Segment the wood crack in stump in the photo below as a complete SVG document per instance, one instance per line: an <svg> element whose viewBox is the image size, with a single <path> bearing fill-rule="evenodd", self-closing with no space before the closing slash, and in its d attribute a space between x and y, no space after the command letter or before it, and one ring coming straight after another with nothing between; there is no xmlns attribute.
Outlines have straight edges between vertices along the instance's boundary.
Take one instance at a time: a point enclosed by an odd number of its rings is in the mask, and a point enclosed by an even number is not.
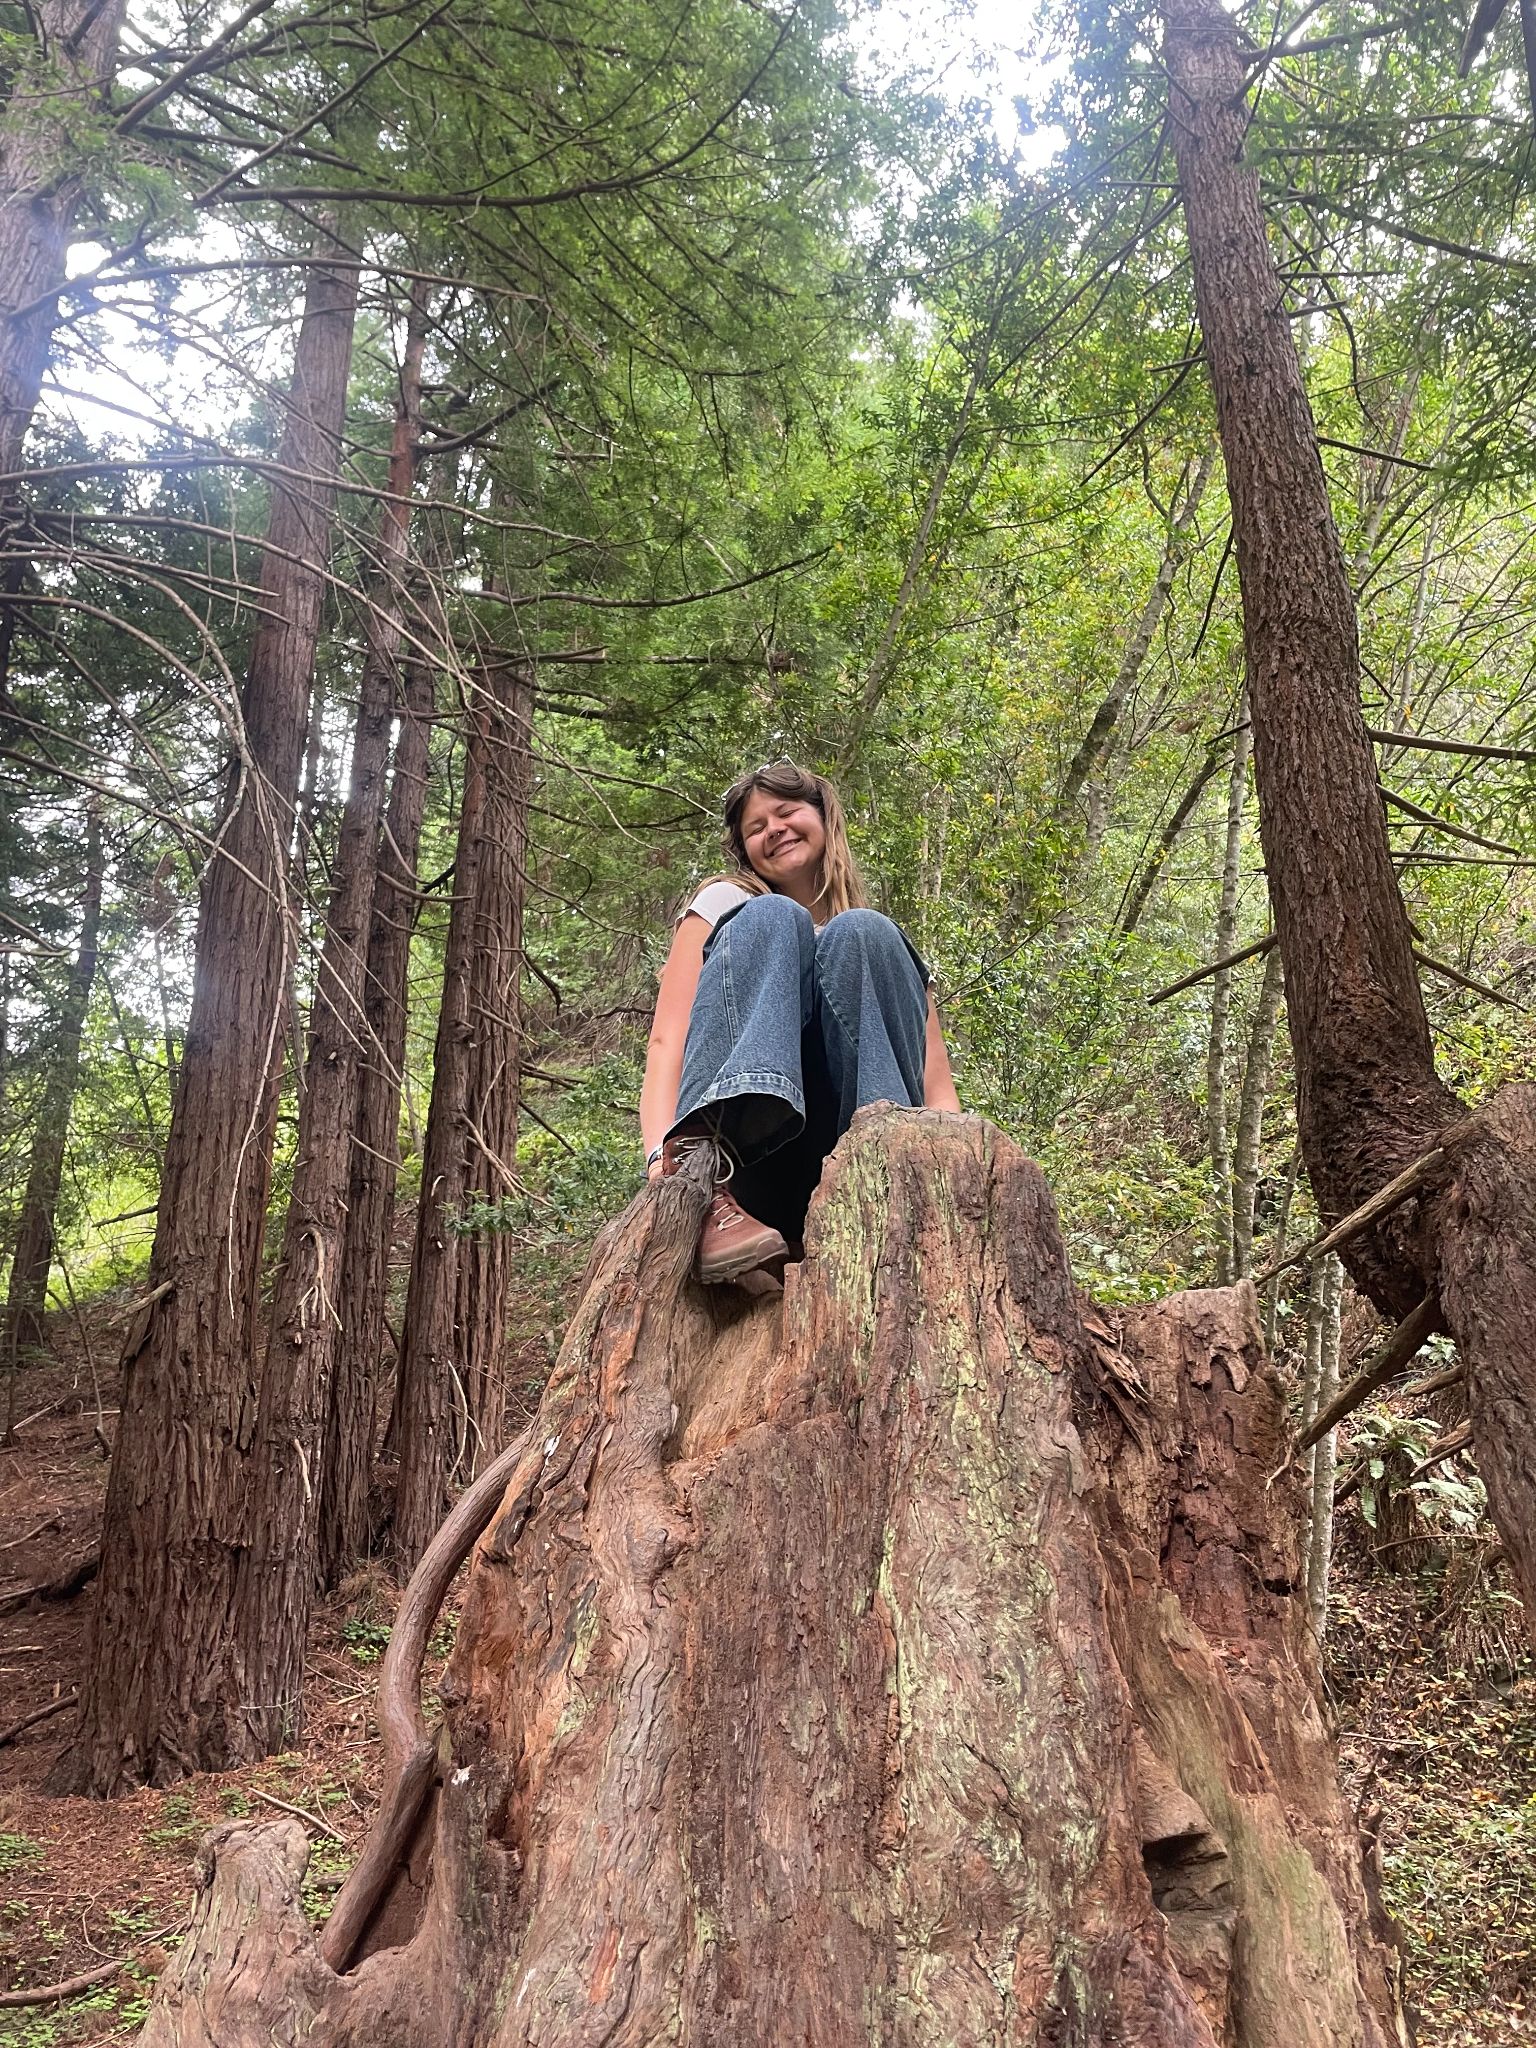
<svg viewBox="0 0 1536 2048"><path fill-rule="evenodd" d="M650 1186L605 1235L529 1441L540 1476L519 1470L477 1551L446 1688L448 1768L414 1924L376 1926L352 1971L329 1972L260 1867L270 1829L224 1834L194 1930L160 1994L146 2037L151 2046L303 2040L313 2048L642 2048L642 2044L929 2048L1102 2041L1130 2048L1381 2048L1393 2019L1295 1598L1291 1490L1264 1487L1282 1452L1283 1417L1246 1288L1175 1297L1111 1330L1073 1287L1049 1195L1035 1167L978 1118L866 1112L831 1162L782 1300L697 1288L686 1275L703 1192L679 1181ZM215 1985L221 2032L198 2031Z"/></svg>

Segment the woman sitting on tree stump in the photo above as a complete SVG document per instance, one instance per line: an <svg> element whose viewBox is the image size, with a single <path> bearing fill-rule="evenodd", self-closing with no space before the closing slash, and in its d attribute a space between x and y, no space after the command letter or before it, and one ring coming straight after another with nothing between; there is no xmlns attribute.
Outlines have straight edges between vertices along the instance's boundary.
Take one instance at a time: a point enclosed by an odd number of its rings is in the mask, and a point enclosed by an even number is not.
<svg viewBox="0 0 1536 2048"><path fill-rule="evenodd" d="M690 1147L708 1146L716 1188L702 1228L697 1273L707 1283L724 1282L788 1257L826 1159L859 1108L879 1100L909 1107L960 1109L926 967L898 925L868 907L836 792L826 779L782 758L739 779L725 795L723 824L735 871L700 888L679 920L662 976L639 1106L649 1175L675 1173Z"/></svg>

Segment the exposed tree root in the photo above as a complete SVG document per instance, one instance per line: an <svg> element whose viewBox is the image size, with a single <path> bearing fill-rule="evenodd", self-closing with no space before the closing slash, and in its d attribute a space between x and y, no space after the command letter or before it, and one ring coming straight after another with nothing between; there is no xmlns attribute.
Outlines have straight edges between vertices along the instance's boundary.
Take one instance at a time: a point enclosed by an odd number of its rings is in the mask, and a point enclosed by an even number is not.
<svg viewBox="0 0 1536 2048"><path fill-rule="evenodd" d="M72 1560L44 1581L0 1596L0 1616L9 1615L23 1610L34 1601L55 1602L71 1599L95 1578L100 1568L100 1553L98 1549Z"/></svg>
<svg viewBox="0 0 1536 2048"><path fill-rule="evenodd" d="M119 1958L68 1979L45 1986L23 1988L0 1993L0 2008L23 2008L59 2002L109 1980L123 1968L126 1958Z"/></svg>
<svg viewBox="0 0 1536 2048"><path fill-rule="evenodd" d="M381 1668L378 1716L383 1754L383 1779L379 1812L360 1856L339 1893L323 1937L322 1949L326 1962L336 1971L346 1968L407 1849L436 1776L437 1745L422 1719L420 1700L422 1673L430 1634L452 1580L495 1511L527 1451L530 1432L526 1429L460 1497L415 1569L402 1596Z"/></svg>
<svg viewBox="0 0 1536 2048"><path fill-rule="evenodd" d="M74 1689L24 1715L0 1731L0 1748L10 1745L29 1729L58 1714L73 1708L78 1701L78 1694Z"/></svg>

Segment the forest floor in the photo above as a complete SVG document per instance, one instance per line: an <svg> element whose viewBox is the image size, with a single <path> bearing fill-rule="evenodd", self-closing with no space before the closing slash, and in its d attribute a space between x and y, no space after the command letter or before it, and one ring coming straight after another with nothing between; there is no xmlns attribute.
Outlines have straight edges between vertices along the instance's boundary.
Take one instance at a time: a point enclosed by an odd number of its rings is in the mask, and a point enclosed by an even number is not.
<svg viewBox="0 0 1536 2048"><path fill-rule="evenodd" d="M1388 1572L1347 1539L1338 1565L1331 1629L1330 1684L1346 1779L1364 1814L1379 1804L1385 1900L1398 1925L1423 2048L1500 2048L1536 2039L1536 1887L1536 1682L1501 1594L1432 1558ZM371 1704L397 1592L379 1569L360 1573L318 1611L311 1636L304 1748L252 1767L106 1803L44 1797L40 1783L71 1728L64 1708L0 1745L0 1991L56 1983L119 1962L117 1974L60 2003L0 2010L0 2045L23 2048L130 2041L190 1914L190 1861L205 1830L232 1817L298 1810L312 1835L306 1901L318 1921L365 1837L374 1803L379 1751ZM107 1470L101 1440L114 1418L98 1413L88 1361L62 1331L58 1359L20 1374L16 1390L17 1445L0 1453L0 1596L49 1580L94 1549ZM0 1618L0 1729L68 1697L79 1679L90 1587L66 1599L35 1598ZM452 1594L426 1670L429 1692L452 1645Z"/></svg>

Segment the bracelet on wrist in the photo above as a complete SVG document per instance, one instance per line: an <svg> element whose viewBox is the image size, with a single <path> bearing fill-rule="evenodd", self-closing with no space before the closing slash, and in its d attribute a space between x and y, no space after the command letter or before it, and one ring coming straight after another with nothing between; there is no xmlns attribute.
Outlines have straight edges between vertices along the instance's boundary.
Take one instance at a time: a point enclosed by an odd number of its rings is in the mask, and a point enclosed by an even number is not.
<svg viewBox="0 0 1536 2048"><path fill-rule="evenodd" d="M647 1172L663 1157L664 1145L658 1144L646 1155L645 1166Z"/></svg>

